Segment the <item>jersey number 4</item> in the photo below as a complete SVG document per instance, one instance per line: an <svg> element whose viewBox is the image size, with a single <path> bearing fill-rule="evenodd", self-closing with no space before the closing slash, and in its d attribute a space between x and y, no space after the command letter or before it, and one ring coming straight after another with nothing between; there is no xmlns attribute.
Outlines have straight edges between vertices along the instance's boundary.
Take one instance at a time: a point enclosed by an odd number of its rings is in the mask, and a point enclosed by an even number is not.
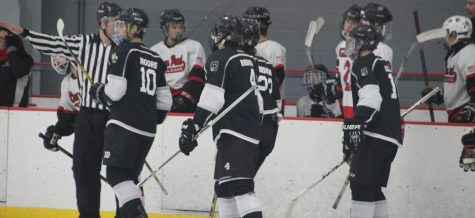
<svg viewBox="0 0 475 218"><path fill-rule="evenodd" d="M152 69L148 68L147 70L145 67L141 67L140 69L141 73L141 77L142 83L141 82L140 92L142 92L152 96L155 95L157 85L156 80L156 71Z"/></svg>

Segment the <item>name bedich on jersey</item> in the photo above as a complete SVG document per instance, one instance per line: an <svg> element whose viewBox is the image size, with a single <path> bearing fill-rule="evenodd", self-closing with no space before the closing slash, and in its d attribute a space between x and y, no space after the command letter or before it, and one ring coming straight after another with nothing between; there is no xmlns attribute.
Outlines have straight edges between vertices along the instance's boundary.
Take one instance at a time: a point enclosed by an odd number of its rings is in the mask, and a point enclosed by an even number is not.
<svg viewBox="0 0 475 218"><path fill-rule="evenodd" d="M352 76L352 81L353 97L355 100L355 119L364 118L367 124L364 134L376 138L388 141L398 146L402 145L401 119L400 116L400 107L397 89L392 76L392 71L387 62L387 61L373 54L364 57L360 57L357 61L353 63ZM371 114L367 114L363 108L370 108ZM369 69L365 66L372 66ZM382 97L378 98L378 93Z"/></svg>
<svg viewBox="0 0 475 218"><path fill-rule="evenodd" d="M87 35L80 35L64 36L65 39L72 51L82 64L94 83L105 83L107 74L108 66L107 62L112 46L102 43L98 34L91 34ZM43 54L48 55L55 54L65 56L74 61L74 60L64 43L58 36L49 35L25 29L23 35L30 43L34 48ZM91 85L84 74L80 72L78 72L78 76L79 94L81 98L81 107L94 108L103 110L107 109L102 105L96 104L89 95L89 90ZM78 71L82 71L80 67L78 67Z"/></svg>
<svg viewBox="0 0 475 218"><path fill-rule="evenodd" d="M278 106L277 101L281 99L279 90L275 80L275 73L273 70L273 66L266 60L260 56L256 56L256 59L258 68L257 81L258 87L262 97L263 101L263 106L264 110L263 113L264 115L277 113L280 111Z"/></svg>
<svg viewBox="0 0 475 218"><path fill-rule="evenodd" d="M111 64L108 79L108 84L124 84L122 85L114 85L115 89L110 92L117 92L115 95L121 95L117 93L125 93L122 98L113 105L108 123L108 125L113 123L138 134L151 137L154 137L156 132L157 108L157 100L162 100L167 97L161 95L161 90L169 92L164 76L165 66L159 55L140 44L136 43L125 43L113 49L110 59ZM109 95L114 96L114 94Z"/></svg>
<svg viewBox="0 0 475 218"><path fill-rule="evenodd" d="M207 74L207 81L198 105L198 109L202 108L215 114L219 114L256 83L256 73L258 69L254 57L234 50L229 48L224 48L215 52L209 56L205 66ZM262 102L262 98L258 89L257 89L245 98L230 111L218 122L213 127L213 137L216 142L222 134L229 134L258 145L260 138L260 127L262 120L262 113L263 109ZM203 116L197 111L194 118L200 120L199 116ZM205 115L205 120L208 121L212 118L212 115ZM217 105L220 99L225 98L221 105Z"/></svg>

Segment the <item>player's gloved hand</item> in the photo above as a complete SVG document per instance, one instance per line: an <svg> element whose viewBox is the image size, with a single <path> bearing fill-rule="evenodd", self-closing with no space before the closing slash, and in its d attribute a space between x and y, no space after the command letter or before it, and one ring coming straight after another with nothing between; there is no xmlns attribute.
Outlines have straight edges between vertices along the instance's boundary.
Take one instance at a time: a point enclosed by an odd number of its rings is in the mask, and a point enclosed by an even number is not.
<svg viewBox="0 0 475 218"><path fill-rule="evenodd" d="M342 93L337 91L337 87L338 83L337 79L333 78L329 79L327 79L324 83L324 87L325 87L324 91L326 99L326 103L331 104L335 103L335 101L339 98L340 98Z"/></svg>
<svg viewBox="0 0 475 218"><path fill-rule="evenodd" d="M468 104L464 106L462 110L461 110L456 114L454 119L453 121L455 122L470 123L475 121L475 103L469 102Z"/></svg>
<svg viewBox="0 0 475 218"><path fill-rule="evenodd" d="M188 156L194 149L198 144L195 138L199 129L198 125L195 124L193 120L190 118L183 122L181 130L181 134L179 140L179 147L181 152Z"/></svg>
<svg viewBox="0 0 475 218"><path fill-rule="evenodd" d="M10 52L15 50L19 50L24 47L23 46L20 37L16 36L9 35L11 36L6 36L6 43L7 51Z"/></svg>
<svg viewBox="0 0 475 218"><path fill-rule="evenodd" d="M459 161L459 165L466 173L468 170L475 171L475 134L473 129L471 132L466 134L462 136L462 143L464 147L461 154Z"/></svg>
<svg viewBox="0 0 475 218"><path fill-rule="evenodd" d="M310 98L314 101L316 102L320 102L323 101L324 89L324 85L321 83L314 85L309 93Z"/></svg>
<svg viewBox="0 0 475 218"><path fill-rule="evenodd" d="M325 113L324 115L324 109L322 105L317 103L316 103L311 105L310 116L313 117L324 117Z"/></svg>
<svg viewBox="0 0 475 218"><path fill-rule="evenodd" d="M57 142L61 137L57 132L57 131L54 125L52 125L48 127L45 134L44 135L40 134L40 138L41 136L43 139L43 144L45 148L51 151L57 152L59 149Z"/></svg>
<svg viewBox="0 0 475 218"><path fill-rule="evenodd" d="M92 98L95 103L104 105L108 106L106 97L105 99L104 87L105 89L105 84L103 83L95 83L90 87L89 94Z"/></svg>
<svg viewBox="0 0 475 218"><path fill-rule="evenodd" d="M353 151L357 151L360 146L365 143L365 137L363 133L365 126L364 122L359 121L355 119L344 119L342 128L343 130L343 144L347 145L350 150Z"/></svg>
<svg viewBox="0 0 475 218"><path fill-rule="evenodd" d="M427 100L427 103L433 103L439 105L445 102L444 101L444 100L442 91L437 92L437 93ZM421 91L421 96L423 97L432 91L435 88L430 87L428 87Z"/></svg>
<svg viewBox="0 0 475 218"><path fill-rule="evenodd" d="M196 108L196 105L190 100L185 96L181 94L174 98L173 99L173 103L171 111L174 112L194 112Z"/></svg>

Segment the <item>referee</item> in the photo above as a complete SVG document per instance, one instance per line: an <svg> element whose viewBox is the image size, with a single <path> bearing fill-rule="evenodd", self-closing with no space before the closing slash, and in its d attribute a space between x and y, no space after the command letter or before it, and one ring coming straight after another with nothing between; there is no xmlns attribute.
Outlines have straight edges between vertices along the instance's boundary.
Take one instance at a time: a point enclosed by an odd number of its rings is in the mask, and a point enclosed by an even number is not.
<svg viewBox="0 0 475 218"><path fill-rule="evenodd" d="M104 132L105 126L109 113L103 105L96 104L88 93L92 84L87 79L83 73L78 73L79 93L81 100L81 107L75 119L75 137L73 151L73 172L76 185L76 192L77 204L80 218L99 218L101 185L100 180L100 174L104 143ZM97 19L99 26L99 33L94 34L82 35L65 36L66 41L74 54L79 59L85 70L90 76L94 83L106 83L106 76L108 69L108 60L112 46L111 40L112 26L113 21L117 16L121 9L116 3L102 2L97 11ZM0 22L0 26L3 26L15 34L23 36L33 47L43 54L48 55L63 55L73 60L72 55L59 37L45 34L26 29L7 22ZM80 65L77 69L81 69Z"/></svg>

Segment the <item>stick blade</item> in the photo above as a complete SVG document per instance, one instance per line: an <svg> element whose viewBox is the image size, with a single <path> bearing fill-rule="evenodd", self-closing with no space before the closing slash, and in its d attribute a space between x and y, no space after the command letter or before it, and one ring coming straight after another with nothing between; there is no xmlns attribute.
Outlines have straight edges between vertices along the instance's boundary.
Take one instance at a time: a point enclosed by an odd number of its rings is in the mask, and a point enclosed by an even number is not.
<svg viewBox="0 0 475 218"><path fill-rule="evenodd" d="M314 36L320 31L323 26L325 22L325 21L322 17L318 17L317 19L310 21L309 27L307 33L305 41L305 46L310 48L312 44Z"/></svg>
<svg viewBox="0 0 475 218"><path fill-rule="evenodd" d="M60 17L57 22L57 32L61 38L63 38L64 22Z"/></svg>
<svg viewBox="0 0 475 218"><path fill-rule="evenodd" d="M447 34L446 30L445 30L441 28L437 28L435 29L434 29L427 31L421 33L416 36L418 43L423 43L430 40L446 38Z"/></svg>
<svg viewBox="0 0 475 218"><path fill-rule="evenodd" d="M286 211L285 218L291 218L292 216L293 210L296 203L296 200L298 199L293 199L295 200L292 200L288 207Z"/></svg>

